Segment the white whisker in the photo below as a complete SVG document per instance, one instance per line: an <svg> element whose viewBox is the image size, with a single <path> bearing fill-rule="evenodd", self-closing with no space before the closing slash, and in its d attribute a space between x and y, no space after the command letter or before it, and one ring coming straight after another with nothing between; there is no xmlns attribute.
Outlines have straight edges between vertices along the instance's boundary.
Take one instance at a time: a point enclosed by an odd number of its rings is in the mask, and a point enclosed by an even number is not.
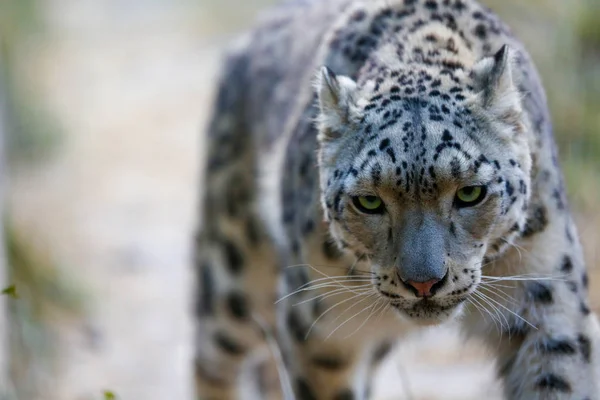
<svg viewBox="0 0 600 400"><path fill-rule="evenodd" d="M360 311L356 313L339 325L332 331L326 336L325 340L329 339L333 334L351 320L363 312L372 308L376 302L365 307ZM364 298L361 302L374 296L378 295L377 293L373 293L365 299Z"/></svg>
<svg viewBox="0 0 600 400"><path fill-rule="evenodd" d="M324 300L335 295L343 294L348 292L356 294L361 291L357 290L351 291L344 287L335 290L320 294L316 296L298 302L293 304L293 306L297 306L315 300ZM369 291L371 285L365 285L359 288L365 291Z"/></svg>
<svg viewBox="0 0 600 400"><path fill-rule="evenodd" d="M498 301L494 299L493 299L486 295L480 292L478 294L487 298L513 315L533 328L537 330L538 328L517 313L507 307Z"/></svg>
<svg viewBox="0 0 600 400"><path fill-rule="evenodd" d="M312 323L307 332L305 336L305 340L307 338L314 327L320 319L333 309L341 305L358 297L367 295L365 294L367 293L360 293L348 298L343 300L331 306L326 310L319 315Z"/></svg>
<svg viewBox="0 0 600 400"><path fill-rule="evenodd" d="M498 332L501 334L504 327L503 319L505 321L508 328L509 324L507 317L498 309L499 308L487 299L487 297L482 294L478 292L474 292L473 295L477 297L483 304L487 304L491 309L491 311L484 307L488 312L491 317L492 315L492 311L494 312L495 318L498 322L500 326Z"/></svg>
<svg viewBox="0 0 600 400"><path fill-rule="evenodd" d="M378 312L381 307L377 308L376 309L375 305L378 305L380 301L382 301L382 298L378 298L374 304L373 305L374 310L371 312L369 314L357 328L351 333L345 337L343 338L346 339L350 337L360 330L367 322L370 318L371 316ZM385 307L385 302L382 302L382 308L384 305Z"/></svg>

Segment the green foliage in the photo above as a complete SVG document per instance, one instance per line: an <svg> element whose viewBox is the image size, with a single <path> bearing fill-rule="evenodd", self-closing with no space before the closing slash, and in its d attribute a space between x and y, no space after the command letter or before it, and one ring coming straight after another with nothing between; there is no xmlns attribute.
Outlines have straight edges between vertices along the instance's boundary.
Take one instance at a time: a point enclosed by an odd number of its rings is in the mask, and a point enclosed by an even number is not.
<svg viewBox="0 0 600 400"><path fill-rule="evenodd" d="M104 400L113 400L117 399L117 398L114 393L114 392L107 390L103 392L104 396Z"/></svg>
<svg viewBox="0 0 600 400"><path fill-rule="evenodd" d="M14 299L18 299L19 296L18 295L15 285L10 285L1 291L0 294L5 295Z"/></svg>

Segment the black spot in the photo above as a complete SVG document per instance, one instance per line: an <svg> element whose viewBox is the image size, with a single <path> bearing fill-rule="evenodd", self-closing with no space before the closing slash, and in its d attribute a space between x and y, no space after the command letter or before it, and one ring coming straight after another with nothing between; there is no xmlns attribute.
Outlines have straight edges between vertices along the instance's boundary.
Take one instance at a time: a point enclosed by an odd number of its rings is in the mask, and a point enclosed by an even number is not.
<svg viewBox="0 0 600 400"><path fill-rule="evenodd" d="M589 285L589 280L588 275L585 271L582 275L582 283L585 289L587 289Z"/></svg>
<svg viewBox="0 0 600 400"><path fill-rule="evenodd" d="M437 10L438 6L437 2L434 0L427 0L424 5L425 5L425 7L431 10Z"/></svg>
<svg viewBox="0 0 600 400"><path fill-rule="evenodd" d="M287 326L290 332L296 341L301 342L305 342L305 338L307 330L303 323L299 314L294 310L289 310L287 317Z"/></svg>
<svg viewBox="0 0 600 400"><path fill-rule="evenodd" d="M231 313L234 317L238 319L243 320L248 318L249 314L248 300L244 294L237 292L231 292L227 297L227 305Z"/></svg>
<svg viewBox="0 0 600 400"><path fill-rule="evenodd" d="M342 253L337 246L337 245L330 240L326 238L323 242L322 248L323 254L324 252L325 257L331 260L339 259L342 255Z"/></svg>
<svg viewBox="0 0 600 400"><path fill-rule="evenodd" d="M392 349L393 345L391 342L385 341L384 341L376 347L373 353L372 358L372 364L375 365L380 363L384 358Z"/></svg>
<svg viewBox="0 0 600 400"><path fill-rule="evenodd" d="M569 393L572 391L570 384L563 378L558 376L550 373L543 376L536 381L536 385L539 389L548 390L553 390L558 392Z"/></svg>
<svg viewBox="0 0 600 400"><path fill-rule="evenodd" d="M448 130L444 130L442 137L442 140L445 141L449 141L453 140L453 137Z"/></svg>
<svg viewBox="0 0 600 400"><path fill-rule="evenodd" d="M580 310L582 313L582 314L587 316L588 315L592 312L591 311L585 302L582 301L580 304Z"/></svg>
<svg viewBox="0 0 600 400"><path fill-rule="evenodd" d="M390 158L393 164L394 163L395 165L396 161L396 158L394 150L391 148L387 148L386 151Z"/></svg>
<svg viewBox="0 0 600 400"><path fill-rule="evenodd" d="M506 180L505 184L506 192L511 197L514 192L514 188L511 183L507 180Z"/></svg>
<svg viewBox="0 0 600 400"><path fill-rule="evenodd" d="M455 60L443 60L441 63L443 67L447 68L451 70L460 69L464 69L464 65L460 62ZM458 99L463 100L465 99L465 97L461 95L458 95L454 98Z"/></svg>
<svg viewBox="0 0 600 400"><path fill-rule="evenodd" d="M366 17L366 13L362 10L358 10L354 12L351 17L353 21L358 22L362 21Z"/></svg>
<svg viewBox="0 0 600 400"><path fill-rule="evenodd" d="M523 237L529 237L544 230L548 223L547 214L546 208L542 205L537 205L539 206L534 207L532 216L531 214L526 222L526 224L522 234Z"/></svg>
<svg viewBox="0 0 600 400"><path fill-rule="evenodd" d="M573 266L571 258L567 255L566 254L563 258L560 269L561 269L561 271L565 273L569 273L573 270Z"/></svg>
<svg viewBox="0 0 600 400"><path fill-rule="evenodd" d="M532 328L527 324L520 320L514 320L514 322L509 325L506 333L511 337L518 338L523 340L528 335Z"/></svg>
<svg viewBox="0 0 600 400"><path fill-rule="evenodd" d="M336 356L326 355L315 355L311 360L314 365L321 368L328 370L339 370L345 368L347 364L342 358Z"/></svg>
<svg viewBox="0 0 600 400"><path fill-rule="evenodd" d="M223 240L223 248L227 262L227 266L232 273L237 275L242 271L243 267L243 257L241 252L235 244L227 240Z"/></svg>
<svg viewBox="0 0 600 400"><path fill-rule="evenodd" d="M545 283L539 282L532 282L528 284L528 294L531 299L535 302L541 304L552 304L553 300L552 287Z"/></svg>
<svg viewBox="0 0 600 400"><path fill-rule="evenodd" d="M317 400L317 398L314 392L310 387L307 381L303 378L297 378L296 381L296 390L298 398L298 400Z"/></svg>
<svg viewBox="0 0 600 400"><path fill-rule="evenodd" d="M577 338L577 343L578 341L580 351L585 361L589 363L591 362L591 343L590 339L586 336L582 334L579 334Z"/></svg>
<svg viewBox="0 0 600 400"><path fill-rule="evenodd" d="M560 355L572 355L576 353L576 345L568 339L564 338L559 339L553 338L544 338L538 345L539 351L546 353L550 353Z"/></svg>
<svg viewBox="0 0 600 400"><path fill-rule="evenodd" d="M384 138L380 143L379 148L380 150L384 150L385 148L389 147L390 143L390 139L388 138Z"/></svg>
<svg viewBox="0 0 600 400"><path fill-rule="evenodd" d="M314 230L315 224L314 226L314 221L311 219L307 219L303 225L302 228L302 232L303 236L309 235Z"/></svg>
<svg viewBox="0 0 600 400"><path fill-rule="evenodd" d="M485 39L487 35L486 27L482 24L478 24L475 28L474 32L476 36L480 38L481 39Z"/></svg>
<svg viewBox="0 0 600 400"><path fill-rule="evenodd" d="M343 390L336 394L333 398L333 400L353 400L356 398L355 397L351 389L343 389Z"/></svg>
<svg viewBox="0 0 600 400"><path fill-rule="evenodd" d="M215 310L215 286L211 266L205 263L200 266L199 276L200 282L200 288L196 305L196 312L197 316L203 316L212 315Z"/></svg>
<svg viewBox="0 0 600 400"><path fill-rule="evenodd" d="M382 169L380 164L378 163L376 163L372 168L371 173L371 177L375 185L379 185L380 182Z"/></svg>
<svg viewBox="0 0 600 400"><path fill-rule="evenodd" d="M215 342L220 349L227 353L231 355L237 356L241 355L245 353L245 348L240 344L236 342L232 339L222 332L217 332L214 336Z"/></svg>
<svg viewBox="0 0 600 400"><path fill-rule="evenodd" d="M519 180L519 192L522 194L526 194L527 192L527 187L524 181L523 180Z"/></svg>

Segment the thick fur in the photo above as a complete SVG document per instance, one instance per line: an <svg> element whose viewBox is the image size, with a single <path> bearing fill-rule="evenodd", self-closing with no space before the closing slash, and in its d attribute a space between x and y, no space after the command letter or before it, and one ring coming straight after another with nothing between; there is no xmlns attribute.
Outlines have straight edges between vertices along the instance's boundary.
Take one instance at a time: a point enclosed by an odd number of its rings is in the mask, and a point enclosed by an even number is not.
<svg viewBox="0 0 600 400"><path fill-rule="evenodd" d="M276 338L286 367L280 378L297 399L368 399L372 372L395 340L422 326L458 320L467 334L482 336L498 354L498 368L508 399L600 399L598 384L598 322L588 306L588 280L576 229L566 199L543 88L527 52L505 24L488 9L471 0L359 0L297 1L281 5L228 51L209 128L201 227L196 248L198 273L196 379L200 399L234 399L242 362L265 344L265 337ZM457 202L457 191L467 186L484 186L484 196L478 204L466 207ZM366 213L356 205L356 196L377 196L384 204L382 213ZM436 281L429 298L418 297L414 282ZM268 385L259 378L263 398Z"/></svg>

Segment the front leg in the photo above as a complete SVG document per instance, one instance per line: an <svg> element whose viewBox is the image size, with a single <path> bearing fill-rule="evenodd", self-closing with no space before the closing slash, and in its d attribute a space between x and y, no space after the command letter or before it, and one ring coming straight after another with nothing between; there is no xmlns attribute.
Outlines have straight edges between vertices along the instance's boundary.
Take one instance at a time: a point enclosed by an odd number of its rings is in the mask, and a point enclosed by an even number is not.
<svg viewBox="0 0 600 400"><path fill-rule="evenodd" d="M484 321L469 320L468 329L480 333L492 348L498 350L498 372L504 383L506 398L512 400L546 399L550 400L577 399L600 399L598 364L600 359L600 331L597 318L588 307L583 274L570 273L568 279L542 279L535 281L526 281L514 286L513 290L508 289L505 280L501 286L486 285L485 280L479 291L480 295L473 295L479 309L486 308ZM574 279L577 274L580 279Z"/></svg>

